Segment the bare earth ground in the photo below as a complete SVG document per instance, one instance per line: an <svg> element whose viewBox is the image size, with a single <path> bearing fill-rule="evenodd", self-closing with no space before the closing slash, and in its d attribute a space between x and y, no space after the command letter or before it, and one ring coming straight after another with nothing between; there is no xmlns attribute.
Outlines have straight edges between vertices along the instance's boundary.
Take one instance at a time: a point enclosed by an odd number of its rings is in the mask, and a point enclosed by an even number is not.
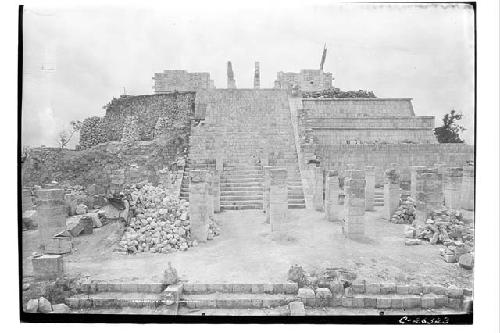
<svg viewBox="0 0 500 333"><path fill-rule="evenodd" d="M288 268L294 264L302 265L306 271L311 272L328 267L343 267L357 272L359 279L365 279L370 282L391 282L415 284L437 284L472 288L472 272L461 269L457 264L445 263L439 254L439 246L426 244L417 246L405 246L403 234L404 225L392 224L381 218L382 207L376 207L376 212L366 212L366 238L359 240L349 240L343 236L340 223L328 222L324 213L308 210L289 210L290 221L287 225L287 236L281 239L270 234L270 225L264 223L264 214L259 210L229 211L215 215L221 226L221 235L213 240L184 252L165 254L142 253L134 255L111 252L120 224L114 223L94 230L94 234L76 238L73 243L77 250L65 257L66 269L69 274L81 273L97 280L159 282L169 260L177 270L182 280L204 283L269 283L286 281ZM32 274L31 262L27 258L35 249L37 231L24 231L23 236L23 268L25 277Z"/></svg>

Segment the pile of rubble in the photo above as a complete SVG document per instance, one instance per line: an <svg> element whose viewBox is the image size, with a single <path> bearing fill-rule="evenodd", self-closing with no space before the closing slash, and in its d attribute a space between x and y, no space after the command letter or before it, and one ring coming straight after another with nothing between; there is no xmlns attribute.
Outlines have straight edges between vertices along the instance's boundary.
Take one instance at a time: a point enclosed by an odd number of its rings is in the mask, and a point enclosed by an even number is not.
<svg viewBox="0 0 500 333"><path fill-rule="evenodd" d="M85 119L82 123L82 126L80 130L80 148L88 148L107 141L106 131L103 117L94 116Z"/></svg>
<svg viewBox="0 0 500 333"><path fill-rule="evenodd" d="M191 247L197 246L197 242L191 240L191 229L189 215L189 203L176 197L171 195L162 188L153 186L149 184L144 185L142 183L129 191L130 207L133 215L119 244L119 251L130 253L144 252L163 253L167 253L175 251L184 251ZM213 239L213 237L219 235L219 229L214 220L209 223L209 235L208 239Z"/></svg>
<svg viewBox="0 0 500 333"><path fill-rule="evenodd" d="M401 200L400 205L391 218L390 222L398 224L412 224L416 219L416 203L414 199L409 196L406 200Z"/></svg>
<svg viewBox="0 0 500 333"><path fill-rule="evenodd" d="M371 91L357 90L359 91L342 91L338 88L331 88L321 91L307 92L303 92L302 95L303 98L376 98L375 94Z"/></svg>
<svg viewBox="0 0 500 333"><path fill-rule="evenodd" d="M432 212L426 222L424 226L408 226L405 231L405 237L407 238L406 245L416 245L420 244L424 241L428 241L432 245L440 244L446 246L441 249L441 254L446 262L465 262L460 266L471 269L473 265L474 241L474 226L464 221L462 213L455 210L443 208Z"/></svg>

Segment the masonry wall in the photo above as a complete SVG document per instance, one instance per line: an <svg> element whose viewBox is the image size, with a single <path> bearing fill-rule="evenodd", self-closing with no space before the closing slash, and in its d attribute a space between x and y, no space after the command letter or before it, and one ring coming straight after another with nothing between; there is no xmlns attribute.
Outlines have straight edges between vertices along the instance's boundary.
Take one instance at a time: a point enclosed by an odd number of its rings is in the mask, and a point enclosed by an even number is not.
<svg viewBox="0 0 500 333"><path fill-rule="evenodd" d="M146 181L157 183L167 170L175 170L175 162L183 156L183 151L188 146L184 143L179 144L176 135L150 141L139 141L129 144L118 142L110 142L99 144L91 148L77 151L73 150L56 148L36 148L31 150L29 157L22 165L22 180L23 186L43 185L54 180L62 184L87 186L93 184L97 184L105 187L109 185L110 175L114 170L125 169L125 182L131 184Z"/></svg>
<svg viewBox="0 0 500 333"><path fill-rule="evenodd" d="M343 118L350 117L408 117L415 116L410 98L342 98L338 99L303 99L303 107L307 110L309 118L320 118L339 117Z"/></svg>
<svg viewBox="0 0 500 333"><path fill-rule="evenodd" d="M370 165L375 167L375 171L377 183L381 184L383 177L383 171L389 168L392 163L397 163L401 171L404 179L409 178L409 166L430 166L443 163L449 166L463 166L465 162L474 160L474 147L470 145L460 144L387 144L383 145L322 145L302 147L307 151L316 153L320 158L322 167L328 170L338 170L342 172L346 169L346 164L352 164L357 168L363 168Z"/></svg>
<svg viewBox="0 0 500 333"><path fill-rule="evenodd" d="M137 127L139 139L144 141L153 139L166 131L170 133L174 133L187 140L189 135L190 121L194 114L194 110L195 92L179 92L175 93L148 95L126 96L112 100L106 108L106 114L103 121L108 141L120 141L122 137L124 125L128 117L133 116L137 117ZM165 131L158 133L155 129L160 118L161 126Z"/></svg>
<svg viewBox="0 0 500 333"><path fill-rule="evenodd" d="M161 73L155 73L153 78L154 84L154 93L161 93L177 91L196 91L202 89L210 89L214 87L213 82L210 78L210 73L189 73L184 70L166 70Z"/></svg>

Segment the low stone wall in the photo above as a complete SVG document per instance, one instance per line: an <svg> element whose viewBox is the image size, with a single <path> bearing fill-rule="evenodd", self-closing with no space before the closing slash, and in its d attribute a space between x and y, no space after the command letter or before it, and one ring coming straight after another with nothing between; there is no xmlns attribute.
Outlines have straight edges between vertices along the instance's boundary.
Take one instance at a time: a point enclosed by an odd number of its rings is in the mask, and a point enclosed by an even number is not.
<svg viewBox="0 0 500 333"><path fill-rule="evenodd" d="M375 166L376 184L383 184L383 172L390 167L392 163L396 163L401 171L402 180L409 180L410 172L408 167L422 165L427 166L437 164L445 164L449 166L463 166L465 162L474 160L474 146L462 144L369 144L365 145L307 145L302 147L305 157L310 156L316 152L321 161L321 166L326 170L337 170L342 173L346 170L348 164L352 164L355 168L362 169L366 166Z"/></svg>
<svg viewBox="0 0 500 333"><path fill-rule="evenodd" d="M303 103L304 109L307 109L311 117L318 117L322 118L327 117L381 117L385 116L396 117L403 116L410 117L415 115L413 109L411 98L339 98L337 99L303 99Z"/></svg>
<svg viewBox="0 0 500 333"><path fill-rule="evenodd" d="M62 184L87 186L93 184L106 187L110 185L112 172L123 169L124 173L125 184L131 184L143 181L149 181L154 184L161 183L165 177L178 174L176 162L182 157L187 144L178 142L176 135L168 137L167 136L151 141L139 141L127 144L120 142L107 142L88 149L76 151L67 149L51 148L40 148L32 149L29 158L22 164L22 176L23 186L27 187L35 185L42 185L55 180Z"/></svg>

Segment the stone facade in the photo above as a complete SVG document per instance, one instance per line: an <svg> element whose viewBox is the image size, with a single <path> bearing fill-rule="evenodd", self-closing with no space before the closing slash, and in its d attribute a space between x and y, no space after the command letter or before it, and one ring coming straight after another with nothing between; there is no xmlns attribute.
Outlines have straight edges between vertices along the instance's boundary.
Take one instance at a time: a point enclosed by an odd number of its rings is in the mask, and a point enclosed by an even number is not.
<svg viewBox="0 0 500 333"><path fill-rule="evenodd" d="M332 88L332 84L333 78L332 73L324 72L322 70L308 69L304 69L299 72L300 73L284 72L281 71L277 73L277 78L274 83L274 88L279 89L291 91L295 87L302 91L319 91L327 89Z"/></svg>
<svg viewBox="0 0 500 333"><path fill-rule="evenodd" d="M189 91L197 91L201 89L210 89L215 88L213 80L210 79L210 73L203 72L199 73L190 73L184 70L165 70L161 73L155 73L153 78L154 84L153 89L155 94L158 94L176 91L182 92Z"/></svg>

